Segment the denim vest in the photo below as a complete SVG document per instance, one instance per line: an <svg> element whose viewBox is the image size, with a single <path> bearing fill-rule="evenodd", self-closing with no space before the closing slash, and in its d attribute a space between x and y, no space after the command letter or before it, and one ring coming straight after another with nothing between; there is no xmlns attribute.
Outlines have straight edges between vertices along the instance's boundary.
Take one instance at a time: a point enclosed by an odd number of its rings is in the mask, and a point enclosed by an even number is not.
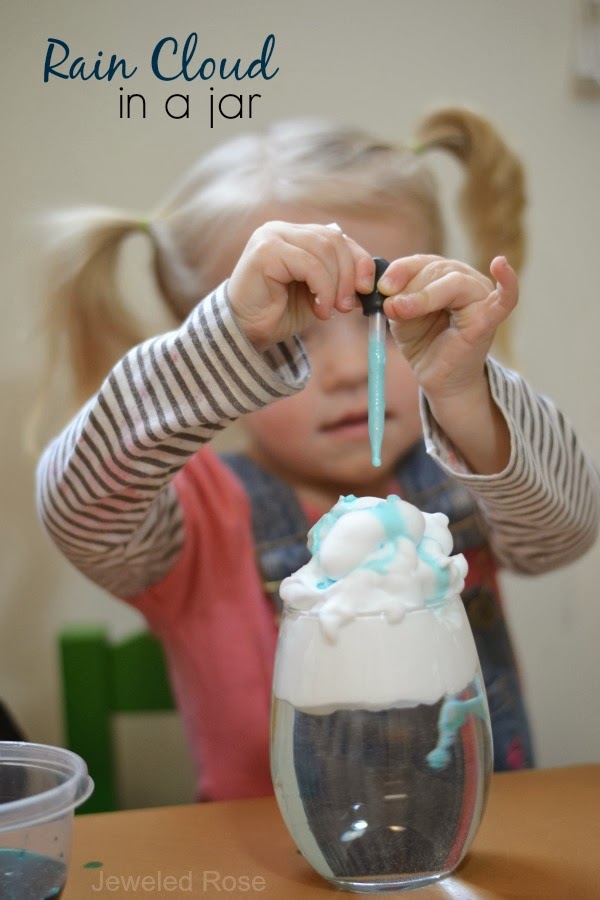
<svg viewBox="0 0 600 900"><path fill-rule="evenodd" d="M500 599L496 577L496 565L486 540L482 519L470 492L447 475L426 452L423 442L419 442L400 462L395 474L403 498L425 512L441 512L447 515L456 553L464 553L469 565L469 577L462 597L474 637L485 683L493 731L495 771L530 767L534 764L531 740L516 663ZM243 484L251 502L253 534L257 561L265 592L278 612L282 609L279 588L281 581L311 559L307 544L308 521L293 488L269 473L241 454L223 454L222 458Z"/></svg>

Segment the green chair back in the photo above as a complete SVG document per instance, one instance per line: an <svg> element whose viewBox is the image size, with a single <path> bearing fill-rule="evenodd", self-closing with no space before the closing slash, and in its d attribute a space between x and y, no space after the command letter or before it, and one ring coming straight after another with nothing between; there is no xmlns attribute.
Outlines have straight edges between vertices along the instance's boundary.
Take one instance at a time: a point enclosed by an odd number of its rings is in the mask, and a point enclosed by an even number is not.
<svg viewBox="0 0 600 900"><path fill-rule="evenodd" d="M65 733L68 747L84 758L95 784L95 789L89 800L80 808L80 812L98 812L114 810L118 807L115 756L111 720L114 713L162 712L175 709L162 649L157 639L146 631L110 644L105 627L92 625L65 628L59 635L60 662Z"/></svg>

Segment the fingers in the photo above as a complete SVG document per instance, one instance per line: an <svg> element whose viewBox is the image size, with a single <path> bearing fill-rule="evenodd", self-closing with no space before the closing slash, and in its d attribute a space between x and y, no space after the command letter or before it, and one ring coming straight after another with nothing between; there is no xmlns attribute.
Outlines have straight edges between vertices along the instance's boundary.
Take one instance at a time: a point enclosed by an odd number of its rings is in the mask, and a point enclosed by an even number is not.
<svg viewBox="0 0 600 900"><path fill-rule="evenodd" d="M384 304L384 311L391 320L400 320L411 319L428 315L444 309L458 309L483 300L490 294L491 284L484 285L478 279L466 274L457 272L449 272L413 293L406 293L388 298Z"/></svg>
<svg viewBox="0 0 600 900"><path fill-rule="evenodd" d="M375 261L363 248L350 238L344 235L347 249L351 254L353 259L354 271L354 285L351 293L349 305L343 302L337 307L342 311L348 311L348 309L359 308L361 304L356 295L357 292L362 294L369 293L373 290L374 286L375 270Z"/></svg>
<svg viewBox="0 0 600 900"><path fill-rule="evenodd" d="M397 294L413 294L445 275L453 273L463 274L478 280L484 285L489 286L490 282L485 276L467 264L454 260L438 256L421 254L411 256L398 259L391 263L378 283L378 287L381 293L390 296Z"/></svg>
<svg viewBox="0 0 600 900"><path fill-rule="evenodd" d="M305 285L308 290L310 302L315 316L323 320L330 318L336 302L341 294L343 298L351 290L352 274L344 260L339 261L324 254L316 254L314 248L307 249L285 240L279 249L280 255L273 265L266 265L265 270L265 278L267 282L272 278L281 285L289 286L294 282Z"/></svg>
<svg viewBox="0 0 600 900"><path fill-rule="evenodd" d="M310 323L313 315L322 320L329 319L335 309L345 312L358 305L356 291L367 292L373 288L375 265L369 254L335 227L311 224L297 224L276 221L266 223L253 232L228 281L228 299L239 326L249 341L260 351L294 334L302 333Z"/></svg>
<svg viewBox="0 0 600 900"><path fill-rule="evenodd" d="M388 295L383 309L392 321L402 321L432 314L444 309L455 313L476 303L489 308L490 321L502 321L512 310L518 301L518 278L503 256L493 259L490 270L497 282L495 291L491 281L481 273L466 264L442 258L422 255L399 260L392 264L377 285L381 292Z"/></svg>
<svg viewBox="0 0 600 900"><path fill-rule="evenodd" d="M380 292L388 296L401 293L407 289L411 281L425 270L428 265L445 261L439 257L422 254L418 254L408 257L404 257L391 262L377 285Z"/></svg>
<svg viewBox="0 0 600 900"><path fill-rule="evenodd" d="M335 308L344 312L357 306L356 290L370 290L373 286L374 264L370 256L355 242L330 226L310 225L297 225L279 222L271 222L259 229L256 235L254 251L266 278L283 287L295 282L306 285L310 294L314 314L321 319L328 319Z"/></svg>
<svg viewBox="0 0 600 900"><path fill-rule="evenodd" d="M490 266L490 272L497 283L496 288L496 302L499 308L505 313L504 318L509 315L516 306L518 302L519 294L518 276L508 263L505 257L495 257Z"/></svg>
<svg viewBox="0 0 600 900"><path fill-rule="evenodd" d="M392 262L378 283L380 292L390 297L396 294L413 294L447 274L463 274L479 281L490 290L491 286L488 278L467 264L454 260L432 255L420 254L402 258Z"/></svg>

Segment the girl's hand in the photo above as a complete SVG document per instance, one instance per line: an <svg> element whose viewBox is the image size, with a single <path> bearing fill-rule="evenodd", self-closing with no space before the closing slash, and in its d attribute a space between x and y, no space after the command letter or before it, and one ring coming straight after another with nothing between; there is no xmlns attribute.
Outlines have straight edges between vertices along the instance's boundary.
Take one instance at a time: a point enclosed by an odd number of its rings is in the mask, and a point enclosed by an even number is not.
<svg viewBox="0 0 600 900"><path fill-rule="evenodd" d="M518 299L518 281L515 273L503 257L496 257L491 264L490 271L497 284L466 264L430 255L418 255L397 260L391 264L377 284L381 293L387 296L383 309L390 321L392 335L410 364L423 390L431 401L468 396L480 387L485 377L484 362L498 327L516 306Z"/></svg>
<svg viewBox="0 0 600 900"><path fill-rule="evenodd" d="M467 265L434 256L421 255L400 259L391 264L378 283L379 290L387 296L383 310L391 321L391 332L411 366L428 402L432 415L473 472L482 475L501 472L508 464L511 452L510 434L505 420L492 398L484 367L485 359L497 328L515 307L518 299L518 278L503 257L494 258L490 268L496 287L489 279Z"/></svg>
<svg viewBox="0 0 600 900"><path fill-rule="evenodd" d="M345 312L358 306L355 293L373 290L374 264L371 256L357 244L334 228L321 225L298 225L275 221L263 225L253 233L228 282L229 301L241 329L256 349L262 351L282 340L303 331L315 317L322 320L330 318L334 309Z"/></svg>

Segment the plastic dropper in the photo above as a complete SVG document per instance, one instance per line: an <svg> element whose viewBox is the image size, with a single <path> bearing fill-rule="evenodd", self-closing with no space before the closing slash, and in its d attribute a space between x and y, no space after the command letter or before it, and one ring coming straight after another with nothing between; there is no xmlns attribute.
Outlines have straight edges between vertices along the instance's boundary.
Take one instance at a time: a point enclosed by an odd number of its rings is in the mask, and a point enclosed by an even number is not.
<svg viewBox="0 0 600 900"><path fill-rule="evenodd" d="M381 449L384 429L385 413L385 374L386 352L386 332L387 322L383 310L384 297L377 289L377 283L389 265L385 259L375 257L375 289L369 294L358 294L363 310L363 314L369 318L368 329L368 426L373 467L381 466Z"/></svg>

